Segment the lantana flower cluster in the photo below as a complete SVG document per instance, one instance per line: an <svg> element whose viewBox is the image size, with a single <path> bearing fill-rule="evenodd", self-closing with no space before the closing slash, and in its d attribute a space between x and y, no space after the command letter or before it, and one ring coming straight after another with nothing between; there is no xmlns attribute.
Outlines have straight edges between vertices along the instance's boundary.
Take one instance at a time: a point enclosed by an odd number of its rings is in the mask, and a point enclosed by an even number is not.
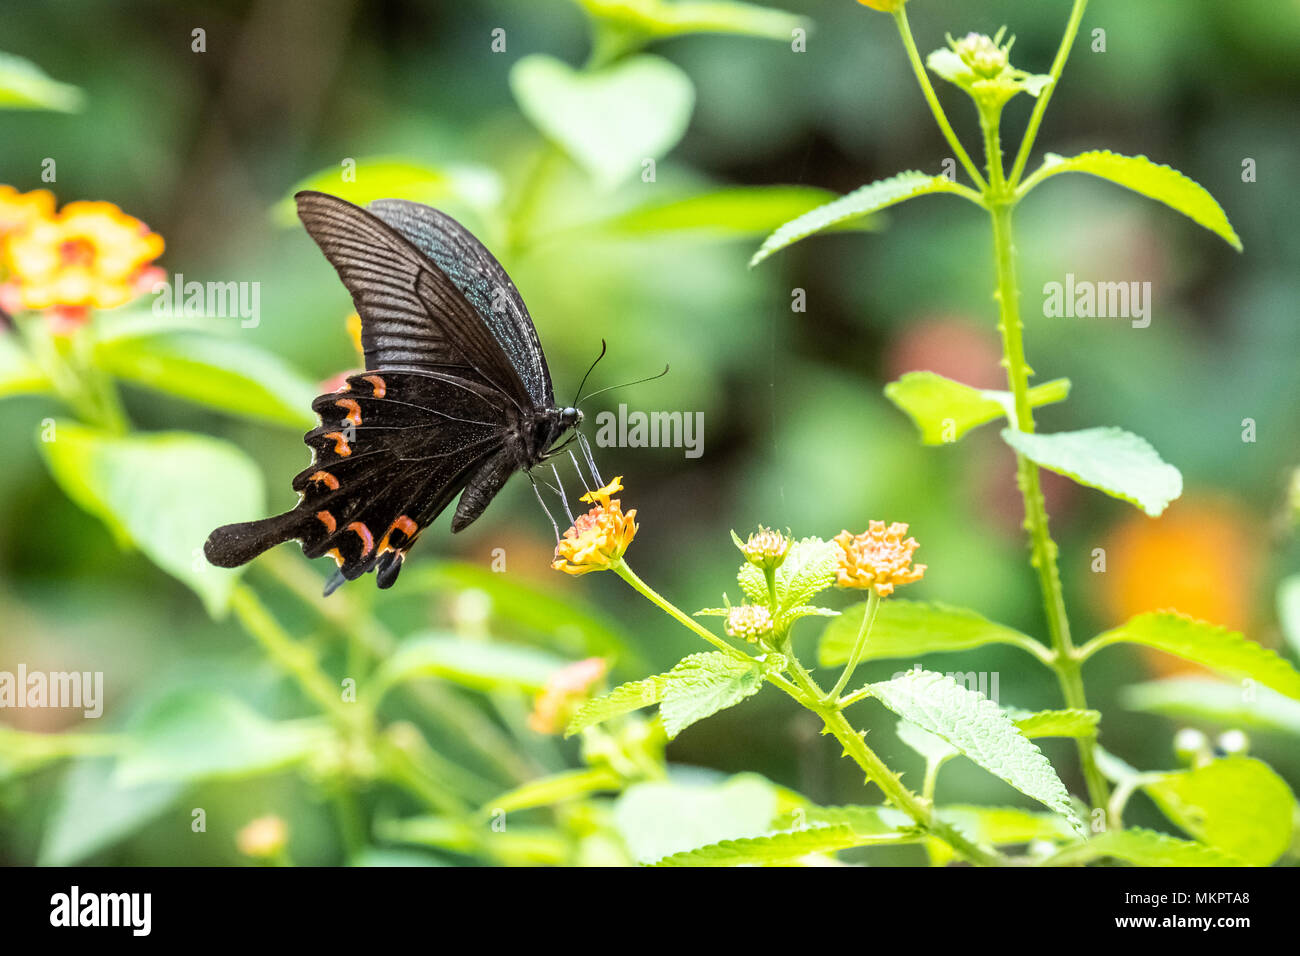
<svg viewBox="0 0 1300 956"><path fill-rule="evenodd" d="M152 263L164 252L164 239L141 221L109 202L75 201L57 209L55 197L48 189L22 193L10 185L0 185L0 308L10 314L27 310L43 312L55 331L67 332L87 322L92 310L118 307L153 289L165 274Z"/></svg>

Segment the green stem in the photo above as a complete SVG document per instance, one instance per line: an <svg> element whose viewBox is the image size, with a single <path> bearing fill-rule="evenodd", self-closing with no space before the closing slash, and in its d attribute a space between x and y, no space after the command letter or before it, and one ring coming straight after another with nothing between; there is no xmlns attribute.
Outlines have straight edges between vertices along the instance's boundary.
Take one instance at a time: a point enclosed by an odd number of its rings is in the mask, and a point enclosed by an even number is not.
<svg viewBox="0 0 1300 956"><path fill-rule="evenodd" d="M745 660L752 661L752 656L723 641L661 596L636 575L628 565L620 559L609 567L634 589L670 616L721 651L733 657Z"/></svg>
<svg viewBox="0 0 1300 956"><path fill-rule="evenodd" d="M1067 61L1087 5L1087 0L1075 0L1071 14L1050 71L1051 81L1041 92L1034 107L1009 178L1012 189L1018 184L1025 168L1045 112Z"/></svg>
<svg viewBox="0 0 1300 956"><path fill-rule="evenodd" d="M863 735L853 729L837 703L821 704L826 697L811 676L797 661L792 661L792 673L795 684L813 703L809 706L822 720L827 731L839 741L845 752L865 773L868 780L880 789L889 803L909 816L926 832L948 844L956 852L974 863L993 866L1002 865L1006 860L999 854L976 844L950 825L939 819L933 812L933 805L904 786L899 777L866 745Z"/></svg>
<svg viewBox="0 0 1300 956"><path fill-rule="evenodd" d="M1017 479L1024 503L1025 518L1024 525L1030 540L1031 564L1037 573L1054 654L1052 661L1067 707L1084 709L1087 705L1079 664L1074 652L1058 566L1058 547L1052 538L1037 464L1017 453ZM1032 433L1035 428L1029 394L1029 369L1025 357L1015 264L1015 250L1012 226L1012 206L1005 196L989 195L997 276L996 298L1000 308L1000 329L1003 345L1003 362L1014 399L1015 415L1013 427L1024 433ZM1095 761L1095 736L1077 739L1083 773L1093 807L1105 807L1109 789ZM990 155L990 169L1000 165Z"/></svg>
<svg viewBox="0 0 1300 956"><path fill-rule="evenodd" d="M895 20L912 68L923 94L940 129L955 155L975 184L982 191L987 188L987 184L956 135L938 99L919 54L912 34L904 6L900 6L894 13Z"/></svg>
<svg viewBox="0 0 1300 956"><path fill-rule="evenodd" d="M861 625L848 660L837 682L827 697L826 702L837 701L851 678L862 657L882 600L874 588L869 594Z"/></svg>

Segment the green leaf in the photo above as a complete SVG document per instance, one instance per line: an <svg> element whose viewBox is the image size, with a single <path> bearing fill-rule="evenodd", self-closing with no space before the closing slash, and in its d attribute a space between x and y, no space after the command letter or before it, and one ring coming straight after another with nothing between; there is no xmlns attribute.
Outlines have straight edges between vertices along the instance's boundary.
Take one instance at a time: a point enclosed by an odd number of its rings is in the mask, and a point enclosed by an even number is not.
<svg viewBox="0 0 1300 956"><path fill-rule="evenodd" d="M932 176L915 171L908 171L887 179L871 183L787 222L769 236L750 260L751 267L784 248L813 234L822 232L832 227L841 226L916 196L934 193L951 193L960 194L965 191L944 176Z"/></svg>
<svg viewBox="0 0 1300 956"><path fill-rule="evenodd" d="M885 838L889 842L919 842L924 836L907 815L890 807L861 805L821 806L796 806L778 818L774 827L780 830L800 830L828 826L848 826L861 836Z"/></svg>
<svg viewBox="0 0 1300 956"><path fill-rule="evenodd" d="M1027 649L1037 642L1022 633L990 621L974 611L942 604L891 598L881 603L861 660L908 658L934 652L962 651L994 643L1009 644ZM862 624L867 605L864 601L849 607L822 632L819 648L819 666L832 667L846 663Z"/></svg>
<svg viewBox="0 0 1300 956"><path fill-rule="evenodd" d="M999 418L1015 419L1014 404L1010 392L980 390L927 371L905 373L899 380L885 386L884 395L913 420L919 430L924 444L939 445L955 442L976 427ZM1070 390L1069 379L1057 379L1032 388L1029 393L1031 406L1035 408L1065 400Z"/></svg>
<svg viewBox="0 0 1300 956"><path fill-rule="evenodd" d="M1165 773L1144 783L1143 788L1171 821L1202 842L1253 865L1268 866L1276 862L1291 844L1296 801L1285 781L1263 762L1246 756L1234 756L1209 762L1189 770Z"/></svg>
<svg viewBox="0 0 1300 956"><path fill-rule="evenodd" d="M35 394L48 393L52 387L48 377L30 359L18 343L17 337L0 329L0 398L21 394Z"/></svg>
<svg viewBox="0 0 1300 956"><path fill-rule="evenodd" d="M1084 709L1045 710L1032 713L1012 713L1016 726L1026 738L1054 737L1084 738L1094 736L1101 717L1100 711Z"/></svg>
<svg viewBox="0 0 1300 956"><path fill-rule="evenodd" d="M134 744L118 763L113 781L120 786L134 786L161 781L196 781L216 778L235 779L271 773L296 764L330 744L332 732L314 719L274 722L258 714L242 702L207 691L171 693L140 714L127 728Z"/></svg>
<svg viewBox="0 0 1300 956"><path fill-rule="evenodd" d="M565 659L536 648L439 634L426 634L411 637L401 642L375 675L372 693L379 696L396 684L420 678L438 678L477 690L491 690L501 687L511 687L533 692L542 690L550 677L567 664Z"/></svg>
<svg viewBox="0 0 1300 956"><path fill-rule="evenodd" d="M112 761L103 759L79 760L70 766L62 779L43 833L37 860L38 866L67 866L74 865L129 836L156 818L179 799L185 788L183 782L163 781L129 787L121 786L112 779Z"/></svg>
<svg viewBox="0 0 1300 956"><path fill-rule="evenodd" d="M775 590L779 612L787 612L807 604L811 598L835 583L839 550L835 542L809 536L794 543L782 564L775 572ZM762 570L747 562L739 568L738 580L746 596L752 601L766 605L769 599L766 579Z"/></svg>
<svg viewBox="0 0 1300 956"><path fill-rule="evenodd" d="M756 661L743 661L726 654L710 652L687 656L663 677L665 682L660 712L668 739L673 739L691 724L737 704L761 690L764 677L761 665Z"/></svg>
<svg viewBox="0 0 1300 956"><path fill-rule="evenodd" d="M76 112L82 108L84 98L81 90L74 86L53 80L36 65L27 60L10 54L0 53L0 109L14 109L51 110L65 112Z"/></svg>
<svg viewBox="0 0 1300 956"><path fill-rule="evenodd" d="M671 62L651 55L638 55L595 71L578 72L553 56L534 54L519 59L510 70L510 86L523 113L550 139L562 147L603 189L612 189L642 171L643 161L660 158L673 148L685 133L694 104L694 88L688 76Z"/></svg>
<svg viewBox="0 0 1300 956"><path fill-rule="evenodd" d="M651 202L585 227L618 237L691 238L722 240L765 236L780 225L834 198L834 194L817 188L798 186L753 186L723 188L682 198ZM835 231L869 231L879 228L879 221L863 218L843 225Z"/></svg>
<svg viewBox="0 0 1300 956"><path fill-rule="evenodd" d="M760 835L769 831L778 806L777 793L770 782L754 774L741 774L722 782L696 782L679 774L669 781L656 781L633 784L614 802L613 824L637 862L650 862L680 851L724 840Z"/></svg>
<svg viewBox="0 0 1300 956"><path fill-rule="evenodd" d="M1126 686L1121 691L1121 702L1127 709L1157 714L1181 720L1206 720L1230 726L1300 735L1300 702L1265 687L1246 686L1199 678L1174 678Z"/></svg>
<svg viewBox="0 0 1300 956"><path fill-rule="evenodd" d="M1292 698L1300 699L1300 673L1288 662L1274 652L1245 638L1242 634L1171 611L1143 613L1124 624L1095 638L1079 650L1081 657L1086 659L1103 647L1120 642L1133 643L1161 650L1236 678L1253 680Z"/></svg>
<svg viewBox="0 0 1300 956"><path fill-rule="evenodd" d="M1028 843L1039 840L1062 841L1074 839L1075 833L1068 823L1056 814L1037 812L1014 807L999 807L968 805L946 805L935 809L940 819L951 824L978 843L999 846Z"/></svg>
<svg viewBox="0 0 1300 956"><path fill-rule="evenodd" d="M941 737L922 729L910 721L900 719L896 726L896 733L901 741L924 758L928 764L941 763L959 755L960 751Z"/></svg>
<svg viewBox="0 0 1300 956"><path fill-rule="evenodd" d="M598 791L616 791L622 788L623 778L608 768L596 767L584 769L565 771L531 780L486 802L480 810L485 815L514 812L553 805Z"/></svg>
<svg viewBox="0 0 1300 956"><path fill-rule="evenodd" d="M117 337L95 344L95 361L107 372L133 384L169 393L237 416L288 426L299 430L310 429L317 421L310 407L319 389L277 356L232 338L186 332L174 332L133 337Z"/></svg>
<svg viewBox="0 0 1300 956"><path fill-rule="evenodd" d="M722 0L671 2L664 0L577 0L591 16L614 26L650 37L658 38L695 33L716 33L786 40L790 40L794 29L808 27L808 21L794 14L753 4Z"/></svg>
<svg viewBox="0 0 1300 956"><path fill-rule="evenodd" d="M622 684L607 695L585 702L573 716L565 731L567 737L616 717L660 702L663 698L667 682L665 673L640 680Z"/></svg>
<svg viewBox="0 0 1300 956"><path fill-rule="evenodd" d="M1245 865L1242 861L1204 845L1140 828L1109 831L1095 836L1089 840L1066 847L1047 861L1047 865L1079 865L1107 857L1146 867L1233 867Z"/></svg>
<svg viewBox="0 0 1300 956"><path fill-rule="evenodd" d="M653 865L661 867L709 867L780 864L814 854L832 853L840 850L883 843L910 842L906 837L873 837L863 836L850 826L821 826L798 830L780 832L765 836L727 840L676 853L658 860Z"/></svg>
<svg viewBox="0 0 1300 956"><path fill-rule="evenodd" d="M1170 502L1181 494L1183 485L1179 470L1164 462L1145 440L1119 428L1099 427L1079 431L1048 434L1028 434L1009 428L1003 430L1002 437L1015 450L1040 466L1070 478L1078 483L1131 503L1153 517L1159 516Z"/></svg>
<svg viewBox="0 0 1300 956"><path fill-rule="evenodd" d="M434 166L401 156L378 156L357 159L354 167L340 165L326 168L296 183L285 198L276 205L272 216L282 225L289 226L297 224L295 194L303 190L322 191L362 206L379 199L396 198L437 205L453 200L459 200L474 208L490 208L500 201L504 190L499 175L489 167L474 165Z"/></svg>
<svg viewBox="0 0 1300 956"><path fill-rule="evenodd" d="M778 614L773 627L779 631L786 629L798 620L809 616L826 617L838 617L840 612L832 609L810 605L796 605Z"/></svg>
<svg viewBox="0 0 1300 956"><path fill-rule="evenodd" d="M62 419L41 434L54 439L38 443L54 478L74 502L106 523L123 545L134 545L161 568L195 590L211 615L221 614L226 607L239 572L210 566L201 554L209 532L220 525L261 515L265 510L262 476L254 462L235 446L203 436L179 432L113 436Z"/></svg>
<svg viewBox="0 0 1300 956"><path fill-rule="evenodd" d="M387 842L425 846L467 855L483 854L495 862L510 865L557 865L566 861L568 853L567 839L552 828L513 826L499 832L491 832L486 839L480 827L462 820L430 816L383 820L376 827L376 836Z"/></svg>
<svg viewBox="0 0 1300 956"><path fill-rule="evenodd" d="M1048 153L1041 167L1025 180L1020 190L1022 195L1047 178L1065 172L1087 173L1108 180L1173 208L1218 235L1240 252L1243 246L1220 205L1203 187L1181 173L1167 166L1156 164L1145 156L1129 157L1106 151L1090 151L1070 158Z"/></svg>
<svg viewBox="0 0 1300 956"><path fill-rule="evenodd" d="M1068 793L1050 763L1037 747L1020 733L1008 715L989 699L960 685L945 675L923 671L911 671L893 680L869 684L871 693L897 715L944 739L964 755L1019 790L1066 817L1080 833L1083 829L1070 802Z"/></svg>

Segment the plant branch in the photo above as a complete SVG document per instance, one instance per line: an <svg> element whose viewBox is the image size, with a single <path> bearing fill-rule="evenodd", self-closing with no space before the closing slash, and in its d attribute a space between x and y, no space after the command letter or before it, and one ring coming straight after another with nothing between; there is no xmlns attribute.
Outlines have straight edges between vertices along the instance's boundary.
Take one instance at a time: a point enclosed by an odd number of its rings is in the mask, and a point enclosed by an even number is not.
<svg viewBox="0 0 1300 956"><path fill-rule="evenodd" d="M1025 168L1045 112L1067 61L1087 5L1087 0L1074 0L1073 8L1050 72L1051 80L1041 92L1036 102L1010 174L1009 181L1013 189L1018 184Z"/></svg>
<svg viewBox="0 0 1300 956"><path fill-rule="evenodd" d="M955 155L979 190L985 191L987 184L958 138L946 116L928 76L916 46L904 6L900 5L894 13L895 20L910 63L922 92L940 129Z"/></svg>

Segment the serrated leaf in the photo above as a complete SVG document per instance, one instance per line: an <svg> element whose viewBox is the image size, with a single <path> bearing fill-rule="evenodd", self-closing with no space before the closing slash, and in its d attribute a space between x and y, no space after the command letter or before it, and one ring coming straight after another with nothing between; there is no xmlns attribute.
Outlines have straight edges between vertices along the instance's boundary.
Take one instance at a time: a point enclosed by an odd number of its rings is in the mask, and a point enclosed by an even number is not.
<svg viewBox="0 0 1300 956"><path fill-rule="evenodd" d="M944 176L932 176L916 171L909 171L864 186L827 204L802 215L784 224L769 236L750 260L751 267L784 248L809 236L863 217L917 196L934 193L959 193L963 190Z"/></svg>
<svg viewBox="0 0 1300 956"><path fill-rule="evenodd" d="M319 389L277 356L232 338L188 332L172 332L137 336L118 336L95 343L95 361L102 369L131 384L169 393L228 414L308 430L317 422L310 406Z"/></svg>
<svg viewBox="0 0 1300 956"><path fill-rule="evenodd" d="M888 836L873 837L860 834L850 826L821 826L798 830L780 832L765 836L722 841L664 857L653 864L660 867L766 865L782 863L813 854L831 853L841 850L862 846L902 842L903 838Z"/></svg>
<svg viewBox="0 0 1300 956"><path fill-rule="evenodd" d="M199 595L210 615L224 612L240 571L212 567L202 557L202 547L212 528L265 513L262 474L254 462L236 446L201 435L179 432L116 436L61 419L47 429L39 446L57 483L74 502L104 522L124 546L132 545Z"/></svg>
<svg viewBox="0 0 1300 956"><path fill-rule="evenodd" d="M1221 206L1202 186L1169 166L1157 164L1144 156L1130 157L1106 151L1090 151L1070 158L1048 153L1041 168L1026 179L1020 190L1024 193L1045 179L1066 172L1087 173L1110 181L1169 206L1221 237L1238 251L1242 251L1242 243L1230 224Z"/></svg>
<svg viewBox="0 0 1300 956"><path fill-rule="evenodd" d="M615 717L658 703L662 700L666 686L666 674L660 674L645 679L622 684L606 695L588 701L581 706L571 719L565 731L565 737L571 736L589 727L595 726Z"/></svg>
<svg viewBox="0 0 1300 956"><path fill-rule="evenodd" d="M1011 714L1018 729L1026 738L1055 737L1083 738L1094 736L1101 717L1100 711L1084 709L1062 709L1022 714L1017 712Z"/></svg>
<svg viewBox="0 0 1300 956"><path fill-rule="evenodd" d="M500 687L512 687L535 692L544 688L549 678L566 665L565 659L536 648L439 634L415 635L404 640L384 663L375 677L376 695L398 683L431 676L478 690L491 690Z"/></svg>
<svg viewBox="0 0 1300 956"><path fill-rule="evenodd" d="M1103 647L1120 642L1132 643L1161 650L1236 678L1254 680L1289 697L1300 699L1300 673L1287 661L1271 650L1249 640L1240 633L1172 611L1160 611L1138 615L1126 623L1093 639L1080 650L1085 659Z"/></svg>
<svg viewBox="0 0 1300 956"><path fill-rule="evenodd" d="M532 54L517 60L509 72L510 87L522 112L544 135L564 149L604 190L614 188L641 171L645 159L659 159L673 148L685 133L694 104L694 87L689 77L671 61L642 53L596 70L579 72L557 58L542 54Z"/></svg>
<svg viewBox="0 0 1300 956"><path fill-rule="evenodd" d="M1235 756L1209 762L1189 770L1169 772L1144 782L1143 788L1169 819L1198 840L1253 865L1270 866L1291 846L1296 801L1289 787L1266 763L1250 757Z"/></svg>
<svg viewBox="0 0 1300 956"><path fill-rule="evenodd" d="M883 836L901 842L908 838L919 842L924 836L907 814L890 807L861 805L813 806L795 807L777 819L775 828L781 830L797 830L823 826L849 826L861 835L872 836Z"/></svg>
<svg viewBox="0 0 1300 956"><path fill-rule="evenodd" d="M780 613L776 619L774 627L778 631L786 629L798 620L809 616L832 617L838 617L840 612L832 609L810 605L798 605Z"/></svg>
<svg viewBox="0 0 1300 956"><path fill-rule="evenodd" d="M775 591L778 609L782 612L804 605L814 596L834 584L838 559L838 546L833 542L814 537L808 537L793 543L782 564L775 572ZM761 569L747 562L738 570L738 582L749 601L766 605L769 599L766 577Z"/></svg>
<svg viewBox="0 0 1300 956"><path fill-rule="evenodd" d="M896 733L901 741L924 758L927 763L940 763L959 755L960 751L941 737L922 729L908 720L900 720L896 726Z"/></svg>
<svg viewBox="0 0 1300 956"><path fill-rule="evenodd" d="M1064 841L1074 839L1075 833L1068 823L1056 814L1032 811L1014 807L1001 807L966 805L947 805L936 808L936 815L942 820L951 824L978 843L997 846L1027 843L1039 840Z"/></svg>
<svg viewBox="0 0 1300 956"><path fill-rule="evenodd" d="M929 371L907 372L884 388L884 395L914 422L921 434L922 442L928 445L940 445L955 442L976 427L1002 417L1015 421L1014 404L1009 392L976 389ZM1071 386L1068 379L1057 379L1032 388L1029 392L1031 406L1035 408L1066 400Z"/></svg>
<svg viewBox="0 0 1300 956"><path fill-rule="evenodd" d="M900 716L953 745L961 753L1017 789L1066 817L1077 830L1082 832L1082 825L1075 814L1067 791L1050 763L1037 747L1020 733L1008 715L987 698L960 685L946 675L923 671L911 671L892 680L869 684L871 694Z"/></svg>
<svg viewBox="0 0 1300 956"><path fill-rule="evenodd" d="M1207 846L1142 828L1130 828L1102 833L1084 842L1065 847L1046 862L1050 865L1078 865L1109 857L1144 867L1234 867L1247 865L1242 861Z"/></svg>
<svg viewBox="0 0 1300 956"><path fill-rule="evenodd" d="M666 734L670 740L691 724L740 702L758 692L763 682L762 666L756 661L746 662L722 653L710 652L687 656L663 677L665 683L660 711Z"/></svg>
<svg viewBox="0 0 1300 956"><path fill-rule="evenodd" d="M1241 728L1288 733L1300 736L1300 702L1265 687L1248 686L1200 678L1174 678L1126 686L1121 691L1121 702L1127 709L1157 714L1181 720L1205 720Z"/></svg>
<svg viewBox="0 0 1300 956"><path fill-rule="evenodd" d="M639 32L649 37L665 37L696 33L715 33L789 40L794 29L808 26L808 21L794 14L753 4L723 0L668 2L664 0L578 0L591 16L623 29Z"/></svg>
<svg viewBox="0 0 1300 956"><path fill-rule="evenodd" d="M1169 504L1182 493L1182 477L1178 469L1162 460L1154 449L1143 439L1119 428L1099 427L1079 431L1043 434L1004 429L1001 436L1015 450L1040 466L1070 478L1078 483L1131 503L1153 517L1159 516Z"/></svg>
<svg viewBox="0 0 1300 956"><path fill-rule="evenodd" d="M1000 643L1026 647L1033 642L1027 635L991 621L971 610L941 604L891 598L881 603L861 660L909 658L928 653L966 650L994 643ZM822 632L818 656L819 667L837 666L847 662L867 608L866 601L849 607Z"/></svg>
<svg viewBox="0 0 1300 956"><path fill-rule="evenodd" d="M0 109L41 109L65 112L75 112L81 109L84 98L81 90L74 86L53 80L37 65L25 59L10 54L0 53Z"/></svg>

